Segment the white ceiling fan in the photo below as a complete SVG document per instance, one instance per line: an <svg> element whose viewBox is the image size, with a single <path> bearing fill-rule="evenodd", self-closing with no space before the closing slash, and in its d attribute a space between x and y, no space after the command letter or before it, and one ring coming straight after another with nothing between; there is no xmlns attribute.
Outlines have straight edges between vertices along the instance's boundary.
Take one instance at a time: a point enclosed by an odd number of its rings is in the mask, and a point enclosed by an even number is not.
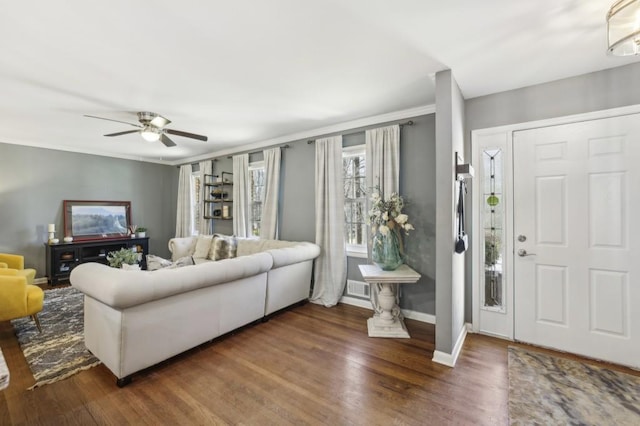
<svg viewBox="0 0 640 426"><path fill-rule="evenodd" d="M152 142L159 140L167 147L173 147L177 144L167 136L167 134L180 136L204 141L208 140L207 136L200 135L183 131L163 128L172 121L156 113L150 112L137 112L138 119L141 124L136 124L118 120L90 115L84 114L85 117L93 118L127 124L139 128L136 130L130 130L103 135L108 137L119 136L132 133L140 133L143 138L147 141Z"/></svg>

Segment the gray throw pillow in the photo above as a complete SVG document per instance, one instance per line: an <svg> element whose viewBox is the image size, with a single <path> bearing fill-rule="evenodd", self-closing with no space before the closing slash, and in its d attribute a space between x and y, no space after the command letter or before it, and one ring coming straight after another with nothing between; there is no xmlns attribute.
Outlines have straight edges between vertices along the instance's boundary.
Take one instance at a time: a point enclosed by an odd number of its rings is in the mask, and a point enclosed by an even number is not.
<svg viewBox="0 0 640 426"><path fill-rule="evenodd" d="M158 256L150 254L146 256L147 266L147 270L152 271L160 269L171 266L172 262L169 260L162 258Z"/></svg>
<svg viewBox="0 0 640 426"><path fill-rule="evenodd" d="M220 234L214 234L214 235L209 255L209 259L216 260L235 258L237 255L237 238L234 236L228 236Z"/></svg>

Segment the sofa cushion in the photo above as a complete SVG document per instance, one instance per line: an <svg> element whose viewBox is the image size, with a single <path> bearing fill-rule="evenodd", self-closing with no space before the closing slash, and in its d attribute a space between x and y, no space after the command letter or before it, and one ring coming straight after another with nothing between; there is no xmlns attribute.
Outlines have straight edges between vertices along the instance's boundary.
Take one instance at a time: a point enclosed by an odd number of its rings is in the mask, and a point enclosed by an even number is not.
<svg viewBox="0 0 640 426"><path fill-rule="evenodd" d="M237 250L238 244L237 240L235 236L228 236L220 234L214 234L213 239L209 253L208 258L212 260L218 260L234 258L237 256Z"/></svg>
<svg viewBox="0 0 640 426"><path fill-rule="evenodd" d="M296 246L299 242L293 242L281 240L276 240L252 238L238 238L238 245L237 256L244 256L273 249L292 247Z"/></svg>
<svg viewBox="0 0 640 426"><path fill-rule="evenodd" d="M195 249L193 255L194 258L207 258L212 244L213 235L198 235L196 242Z"/></svg>

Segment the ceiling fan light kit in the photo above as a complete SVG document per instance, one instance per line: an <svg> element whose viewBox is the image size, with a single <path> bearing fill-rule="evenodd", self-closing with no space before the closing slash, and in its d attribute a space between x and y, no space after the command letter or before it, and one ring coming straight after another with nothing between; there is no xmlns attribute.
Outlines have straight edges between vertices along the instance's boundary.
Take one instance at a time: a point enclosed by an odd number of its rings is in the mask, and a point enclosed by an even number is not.
<svg viewBox="0 0 640 426"><path fill-rule="evenodd" d="M127 124L138 128L140 130L131 130L107 134L103 136L111 137L134 133L139 133L145 141L154 142L159 140L167 147L171 147L176 146L175 142L166 135L169 134L204 141L208 140L207 136L171 129L166 129L163 127L172 122L164 117L156 113L143 111L144 112L137 112L138 120L141 124L136 124L118 120L90 115L85 115L85 117L93 118Z"/></svg>
<svg viewBox="0 0 640 426"><path fill-rule="evenodd" d="M160 138L160 132L155 128L148 126L147 126L140 132L142 137L142 138L148 142L154 142L159 140Z"/></svg>
<svg viewBox="0 0 640 426"><path fill-rule="evenodd" d="M614 56L623 56L638 55L640 52L640 0L620 0L612 5L607 15L608 53Z"/></svg>

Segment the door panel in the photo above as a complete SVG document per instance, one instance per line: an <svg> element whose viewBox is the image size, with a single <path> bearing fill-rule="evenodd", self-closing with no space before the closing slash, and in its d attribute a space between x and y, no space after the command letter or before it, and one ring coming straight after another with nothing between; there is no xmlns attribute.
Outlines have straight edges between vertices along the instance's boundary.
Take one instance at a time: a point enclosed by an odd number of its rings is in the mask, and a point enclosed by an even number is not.
<svg viewBox="0 0 640 426"><path fill-rule="evenodd" d="M514 234L527 236L525 241L514 240L514 273L515 339L640 368L640 277L640 252L637 241L640 236L640 227L630 219L640 214L640 190L631 186L640 184L640 118L638 114L515 132L513 139L514 212Z"/></svg>

